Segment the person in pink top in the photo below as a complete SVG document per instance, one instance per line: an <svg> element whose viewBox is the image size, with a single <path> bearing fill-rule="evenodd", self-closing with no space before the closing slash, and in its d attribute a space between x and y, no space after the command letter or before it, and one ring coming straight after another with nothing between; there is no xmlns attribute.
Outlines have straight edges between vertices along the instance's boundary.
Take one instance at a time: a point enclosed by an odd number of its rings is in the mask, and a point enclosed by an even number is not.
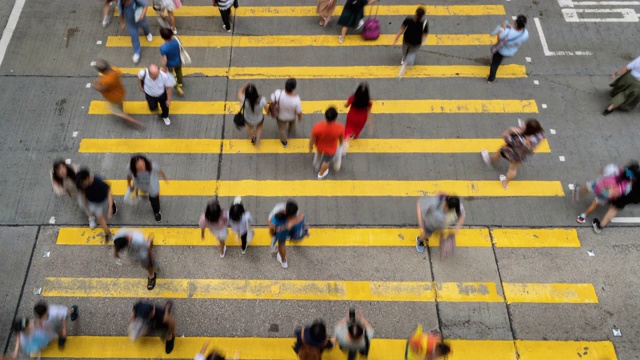
<svg viewBox="0 0 640 360"><path fill-rule="evenodd" d="M199 221L199 226L201 229L201 239L204 240L205 234L205 229L209 230L211 234L215 236L219 241L220 253L220 258L224 258L226 251L226 246L225 242L228 237L228 220L226 214L220 206L217 200L214 200L207 205L204 213L201 214Z"/></svg>

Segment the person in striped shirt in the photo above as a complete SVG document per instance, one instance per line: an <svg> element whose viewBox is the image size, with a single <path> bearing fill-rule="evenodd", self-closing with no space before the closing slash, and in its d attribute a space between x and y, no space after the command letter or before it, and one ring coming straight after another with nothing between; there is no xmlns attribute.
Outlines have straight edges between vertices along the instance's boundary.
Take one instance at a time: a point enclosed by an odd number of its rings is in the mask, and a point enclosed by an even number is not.
<svg viewBox="0 0 640 360"><path fill-rule="evenodd" d="M230 21L231 15L231 6L237 9L238 5L238 0L213 0L213 5L218 6L221 16L223 23L223 27L227 32L231 32L231 25Z"/></svg>

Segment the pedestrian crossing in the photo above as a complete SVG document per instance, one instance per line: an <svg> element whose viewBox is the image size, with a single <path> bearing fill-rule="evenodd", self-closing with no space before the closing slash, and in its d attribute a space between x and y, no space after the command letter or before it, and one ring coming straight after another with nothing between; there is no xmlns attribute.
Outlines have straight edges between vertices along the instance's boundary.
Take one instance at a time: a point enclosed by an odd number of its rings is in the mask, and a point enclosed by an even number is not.
<svg viewBox="0 0 640 360"><path fill-rule="evenodd" d="M269 301L318 303L335 301L341 308L352 302L381 302L400 307L410 303L481 304L544 306L592 306L599 303L598 293L593 284L576 281L549 282L541 272L539 282L497 281L445 281L426 279L419 281L387 281L359 279L323 279L321 271L312 279L285 278L279 279L247 278L188 278L178 273L160 276L153 291L145 290L146 279L93 273L78 278L56 273L41 279L41 296L49 300L110 301L145 298L196 301ZM393 180L376 180L363 177L344 180L310 180L250 179L227 180L179 178L160 185L162 197L254 197L268 201L290 197L331 198L346 202L353 198L415 198L429 194L447 193L461 196L500 199L531 197L563 197L565 193L561 181L516 179L505 191L498 181L454 179L406 180L395 174ZM297 358L291 349L293 339L282 337L178 337L172 354L164 354L163 343L156 338L145 338L135 343L122 336L70 336L63 351L52 345L41 354L43 358L129 359L138 358L191 358L206 341L230 356L238 352L242 359L284 360ZM247 140L231 138L224 134L202 138L203 134L193 134L194 138L107 138L85 137L78 143L78 153L88 156L137 153L154 154L211 154L231 157L244 154L303 154L308 152L308 138L289 139L288 149L283 148L278 139L262 139L258 148ZM454 354L448 359L534 360L572 359L588 350L589 359L617 359L611 341L489 340L451 339ZM183 71L186 76L224 77L230 80L305 79L390 79L396 77L400 66L369 66L363 60L353 66L273 66L265 60L256 59L255 67L204 67L212 64L202 59ZM430 114L424 124L442 121L439 115L476 114L496 114L516 117L539 114L538 102L529 96L519 100L516 92L513 99L496 99L481 93L474 99L423 99L419 93L414 99L375 99L372 114L395 115ZM576 229L508 228L462 228L456 240L456 247L472 250L564 251L581 248ZM395 35L383 34L376 42L365 41L358 35L347 36L343 45L337 42L337 35L263 35L203 36L183 35L181 30L180 39L186 48L201 52L206 48L298 48L307 50L343 47L350 50L391 45ZM424 154L449 154L453 157L500 147L504 140L496 138L439 138L437 132L421 135L421 129L415 129L415 138L365 138L352 141L349 154ZM306 248L330 248L345 252L350 248L362 248L374 251L395 251L415 247L416 228L361 228L354 224L350 227L311 227L311 237L288 246ZM238 112L240 104L233 100L236 90L230 86L227 98L202 101L171 101L171 115L204 122L230 122L230 115ZM141 227L145 235L154 234L154 246L178 248L196 251L205 247L215 248L219 243L207 232L201 240L199 227ZM404 75L408 78L482 78L488 75L489 67L482 65L417 65ZM55 246L70 254L77 249L105 246L102 230L91 230L86 227L61 227L56 235ZM274 21L317 16L313 6L241 6L234 13L236 17L264 17ZM426 5L426 16L493 16L500 22L506 13L503 5ZM495 44L495 37L488 34L440 34L430 34L426 45L479 47ZM368 359L393 360L403 358L407 334L399 334L394 338L374 338ZM336 94L336 100L305 99L302 104L304 114L321 114L330 106L335 106L342 115L346 94ZM217 7L193 5L176 10L175 17L218 17ZM526 65L510 64L499 68L498 78L516 80L527 78ZM414 13L416 5L382 5L380 16L406 16ZM107 102L93 99L88 107L89 120L96 120L111 113ZM124 104L125 112L135 115L150 115L146 102L130 97ZM121 51L131 45L129 36L107 36L106 50ZM257 227L251 247L270 247L269 229ZM115 196L125 195L126 180L114 177L108 181ZM553 152L546 139L535 151L542 157ZM151 43L141 37L141 46L155 48L163 42L157 36ZM342 352L333 349L323 359L345 359ZM428 245L433 249L440 245L439 236L432 236ZM136 75L138 68L122 67L123 74ZM239 246L233 241L227 241L228 246ZM150 7L147 15L157 16ZM205 115L225 115L214 118ZM286 271L295 271L295 265Z"/></svg>

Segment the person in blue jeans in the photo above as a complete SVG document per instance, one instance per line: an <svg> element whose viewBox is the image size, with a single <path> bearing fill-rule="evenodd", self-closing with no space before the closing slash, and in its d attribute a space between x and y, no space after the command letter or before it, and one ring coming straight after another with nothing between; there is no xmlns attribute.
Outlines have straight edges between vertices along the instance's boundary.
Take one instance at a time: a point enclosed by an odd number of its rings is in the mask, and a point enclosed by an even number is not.
<svg viewBox="0 0 640 360"><path fill-rule="evenodd" d="M299 211L297 203L291 199L284 203L279 203L275 205L267 220L272 238L272 252L277 252L277 260L284 269L288 268L288 264L286 256L286 239L296 240L300 240L308 235L308 230L305 226L305 218L303 213ZM276 247L276 242L278 246Z"/></svg>
<svg viewBox="0 0 640 360"><path fill-rule="evenodd" d="M141 27L149 42L153 41L153 36L146 20L146 14L148 6L147 0L119 0L118 5L120 21L122 30L126 27L131 37L132 45L134 50L133 61L136 65L139 62L141 50L139 38L139 32L138 28ZM136 10L142 6L141 14L136 19Z"/></svg>

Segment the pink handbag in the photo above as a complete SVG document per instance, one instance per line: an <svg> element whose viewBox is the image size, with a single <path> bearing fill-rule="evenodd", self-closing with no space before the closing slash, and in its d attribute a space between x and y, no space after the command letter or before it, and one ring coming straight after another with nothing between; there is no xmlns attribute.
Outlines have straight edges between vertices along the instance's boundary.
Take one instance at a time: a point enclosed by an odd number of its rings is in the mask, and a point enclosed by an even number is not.
<svg viewBox="0 0 640 360"><path fill-rule="evenodd" d="M183 7L182 6L181 0L173 0L174 4L176 9Z"/></svg>

